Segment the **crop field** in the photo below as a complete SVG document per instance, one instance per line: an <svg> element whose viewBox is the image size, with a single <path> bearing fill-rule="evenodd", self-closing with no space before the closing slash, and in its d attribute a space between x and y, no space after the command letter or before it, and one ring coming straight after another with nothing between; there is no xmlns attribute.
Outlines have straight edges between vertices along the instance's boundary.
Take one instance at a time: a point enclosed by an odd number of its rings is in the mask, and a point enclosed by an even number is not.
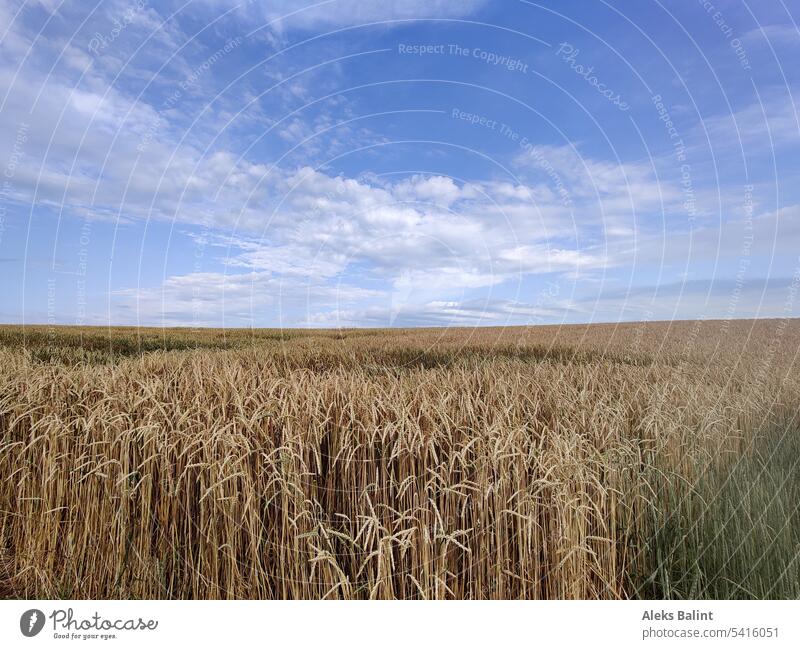
<svg viewBox="0 0 800 649"><path fill-rule="evenodd" d="M800 321L743 320L491 329L333 330L251 330L1 327L0 337L0 596L7 598L361 598L396 599L800 598Z"/></svg>

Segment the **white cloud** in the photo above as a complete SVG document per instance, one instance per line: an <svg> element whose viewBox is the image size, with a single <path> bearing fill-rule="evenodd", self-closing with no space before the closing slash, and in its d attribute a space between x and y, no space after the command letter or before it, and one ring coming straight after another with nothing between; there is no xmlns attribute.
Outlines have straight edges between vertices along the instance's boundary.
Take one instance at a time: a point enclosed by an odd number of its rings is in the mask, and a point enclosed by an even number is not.
<svg viewBox="0 0 800 649"><path fill-rule="evenodd" d="M770 25L763 25L746 32L741 39L751 44L766 44L764 40L766 38L773 47L777 45L797 47L800 43L800 32L795 26L787 24L774 24Z"/></svg>
<svg viewBox="0 0 800 649"><path fill-rule="evenodd" d="M375 297L375 293L367 289L341 283L330 285L307 283L290 278L274 276L270 271L235 274L200 272L166 278L160 286L152 288L132 288L115 291L110 305L112 321L116 323L167 326L249 326L265 320L279 322L288 317L291 325L306 319L310 314L355 301Z"/></svg>
<svg viewBox="0 0 800 649"><path fill-rule="evenodd" d="M463 0L456 2L449 0L388 0L374 1L354 0L307 0L301 4L294 0L272 0L263 10L269 20L279 20L282 26L309 30L313 30L376 22L428 18L456 18L470 15L487 3L488 0Z"/></svg>
<svg viewBox="0 0 800 649"><path fill-rule="evenodd" d="M75 88L72 74L87 67L86 55L72 45L65 52L68 72L49 75L27 71L11 86L12 71L0 71L0 92L10 91L0 127L0 159L9 159L18 123L33 122L10 197L29 202L35 190L38 201L69 213L135 222L154 219L210 228L215 234L210 244L222 272L174 274L156 285L117 291L113 303L120 321L246 323L263 310L292 311L295 321L392 322L522 322L553 309L501 299L485 303L471 298L480 290L520 282L529 274L590 278L637 259L649 264L684 261L678 255L688 249L689 227L665 226L664 220L683 211L680 185L657 175L665 161L620 161L584 156L572 146L542 146L511 161L521 177L461 181L442 174L414 174L406 177L344 176L312 167L238 155L236 139L221 131L230 115L216 105L187 133L196 103L188 96L169 111L132 97L121 84L110 85L106 64L95 63L83 84ZM313 30L368 21L422 16L454 17L468 14L483 3L415 2L365 3L346 0L298 14L293 25ZM310 146L328 152L345 148L363 132L338 124L328 114L303 118L298 114L282 123L275 137L294 144L310 138ZM734 220L720 224L705 223L692 233L695 253L707 261L715 251L731 257L741 248L743 223ZM732 116L714 116L705 122L715 141L732 143L730 121L734 119L756 149L766 142L761 106L751 104ZM784 252L797 241L795 211L757 221L759 256L769 256L770 235L781 221L779 245ZM798 135L792 105L772 94L765 102L769 125L781 142ZM304 101L315 89L300 79L283 90ZM157 28L158 16L146 14L136 28ZM161 45L182 38L180 32L166 31ZM289 2L271 5L274 12L297 8ZM221 135L214 147L204 150L210 135ZM192 69L183 61L176 62L176 70ZM256 116L270 124L265 112Z"/></svg>
<svg viewBox="0 0 800 649"><path fill-rule="evenodd" d="M442 176L425 176L416 174L397 184L392 191L399 200L404 200L427 202L447 208L451 206L455 201L462 197L462 191L451 178Z"/></svg>
<svg viewBox="0 0 800 649"><path fill-rule="evenodd" d="M732 113L723 113L708 117L693 130L693 141L704 143L707 133L717 155L732 149L741 155L739 147L744 147L744 152L749 158L758 154L773 154L774 150L800 145L800 112L797 101L793 93L777 88L762 93L760 100L735 109Z"/></svg>
<svg viewBox="0 0 800 649"><path fill-rule="evenodd" d="M409 327L444 326L461 327L535 324L547 320L557 319L565 314L562 308L537 305L513 300L485 299L453 301L432 301L424 303L407 304L399 307L373 307L362 309L341 309L319 312L310 317L307 324L322 327L347 327L351 326L384 327L388 326Z"/></svg>

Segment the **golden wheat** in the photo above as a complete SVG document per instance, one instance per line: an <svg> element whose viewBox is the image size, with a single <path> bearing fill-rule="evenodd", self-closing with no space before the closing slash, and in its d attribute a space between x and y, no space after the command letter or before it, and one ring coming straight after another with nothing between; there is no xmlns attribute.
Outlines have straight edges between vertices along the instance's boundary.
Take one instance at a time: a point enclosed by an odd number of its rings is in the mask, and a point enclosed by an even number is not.
<svg viewBox="0 0 800 649"><path fill-rule="evenodd" d="M652 542L665 527L663 516L677 510L708 473L748 455L763 428L779 420L786 431L794 427L800 386L795 358L800 342L798 322L777 320L460 330L270 331L4 328L0 334L0 588L6 597L139 598L620 598L640 595L655 573Z"/></svg>

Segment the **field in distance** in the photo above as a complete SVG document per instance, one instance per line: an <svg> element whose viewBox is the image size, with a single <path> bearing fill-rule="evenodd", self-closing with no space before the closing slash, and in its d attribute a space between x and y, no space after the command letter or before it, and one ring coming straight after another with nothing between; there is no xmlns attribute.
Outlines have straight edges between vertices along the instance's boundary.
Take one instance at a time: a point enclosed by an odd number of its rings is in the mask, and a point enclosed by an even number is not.
<svg viewBox="0 0 800 649"><path fill-rule="evenodd" d="M0 598L800 598L800 370L800 320L741 320L463 329L268 330L0 327Z"/></svg>

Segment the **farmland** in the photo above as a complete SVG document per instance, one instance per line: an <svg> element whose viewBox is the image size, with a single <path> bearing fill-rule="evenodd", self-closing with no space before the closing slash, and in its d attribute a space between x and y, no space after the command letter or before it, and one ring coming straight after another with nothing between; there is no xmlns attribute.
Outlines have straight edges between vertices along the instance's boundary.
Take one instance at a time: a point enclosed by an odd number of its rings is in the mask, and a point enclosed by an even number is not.
<svg viewBox="0 0 800 649"><path fill-rule="evenodd" d="M464 329L263 330L2 327L0 340L0 596L23 598L366 598L395 599L800 598L800 438L798 434L800 322L790 319Z"/></svg>

